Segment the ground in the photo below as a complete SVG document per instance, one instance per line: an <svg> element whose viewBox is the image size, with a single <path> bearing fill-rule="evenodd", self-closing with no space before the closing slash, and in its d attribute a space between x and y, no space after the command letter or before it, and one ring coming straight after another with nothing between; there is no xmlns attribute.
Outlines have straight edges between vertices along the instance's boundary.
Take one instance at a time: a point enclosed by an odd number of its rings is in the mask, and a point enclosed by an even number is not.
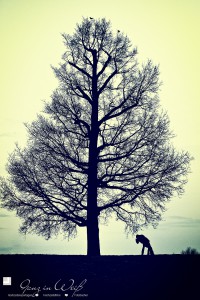
<svg viewBox="0 0 200 300"><path fill-rule="evenodd" d="M95 300L100 299L104 300L111 299L133 300L152 299L167 299L171 300L176 299L198 299L199 289L199 280L198 276L200 267L200 255L177 255L131 256L127 255L123 256L108 256L92 257L73 255L0 255L1 294L1 299L29 299L33 297L37 297L37 299L78 299Z"/></svg>

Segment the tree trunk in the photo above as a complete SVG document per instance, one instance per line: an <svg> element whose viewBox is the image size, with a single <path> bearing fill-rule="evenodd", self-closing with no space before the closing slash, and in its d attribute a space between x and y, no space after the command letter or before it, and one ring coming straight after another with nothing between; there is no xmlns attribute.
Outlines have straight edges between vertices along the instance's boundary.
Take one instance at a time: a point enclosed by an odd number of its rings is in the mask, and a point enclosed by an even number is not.
<svg viewBox="0 0 200 300"><path fill-rule="evenodd" d="M98 221L98 212L97 199L98 195L97 190L97 180L98 164L97 159L98 161L97 146L99 129L98 120L98 103L97 80L97 55L96 50L92 50L93 60L93 65L92 88L92 103L91 126L90 140L89 151L89 158L88 181L88 188L87 211L87 254L90 256L99 256L100 254L99 232Z"/></svg>
<svg viewBox="0 0 200 300"><path fill-rule="evenodd" d="M87 232L87 255L90 256L100 256L100 252L99 235L98 222L98 218L96 218L92 224L92 222L88 223Z"/></svg>
<svg viewBox="0 0 200 300"><path fill-rule="evenodd" d="M88 202L87 221L87 255L90 256L99 256L100 254L100 247L99 236L98 217L98 213L96 208L95 210L95 206L97 207L96 202L95 204L96 200L94 194L95 194L95 190L93 195L92 193L89 197L88 195ZM91 205L88 204L90 203Z"/></svg>
<svg viewBox="0 0 200 300"><path fill-rule="evenodd" d="M101 255L100 254L99 231L98 222L98 215L97 196L98 198L97 189L97 140L98 134L97 129L93 128L90 141L89 154L89 159L88 182L88 188L87 211L87 254L91 256Z"/></svg>
<svg viewBox="0 0 200 300"><path fill-rule="evenodd" d="M98 170L97 155L97 151L98 129L98 114L97 110L94 105L93 109L91 127L91 131L89 151L89 158L88 181L88 188L87 211L87 254L91 256L92 255L100 255L99 231L98 222L98 215L99 215L97 203L97 199L98 195L97 190L97 174Z"/></svg>

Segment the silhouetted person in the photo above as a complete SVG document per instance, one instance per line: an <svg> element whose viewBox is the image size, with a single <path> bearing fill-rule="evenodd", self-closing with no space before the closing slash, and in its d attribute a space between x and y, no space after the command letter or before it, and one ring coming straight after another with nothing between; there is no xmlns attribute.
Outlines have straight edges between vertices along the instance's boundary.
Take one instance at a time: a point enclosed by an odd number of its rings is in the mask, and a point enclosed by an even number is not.
<svg viewBox="0 0 200 300"><path fill-rule="evenodd" d="M147 255L154 255L154 253L152 247L151 247L149 239L147 238L143 235L136 235L136 243L138 244L139 242L143 244L143 246L141 254L143 255L144 253L145 246L148 250Z"/></svg>

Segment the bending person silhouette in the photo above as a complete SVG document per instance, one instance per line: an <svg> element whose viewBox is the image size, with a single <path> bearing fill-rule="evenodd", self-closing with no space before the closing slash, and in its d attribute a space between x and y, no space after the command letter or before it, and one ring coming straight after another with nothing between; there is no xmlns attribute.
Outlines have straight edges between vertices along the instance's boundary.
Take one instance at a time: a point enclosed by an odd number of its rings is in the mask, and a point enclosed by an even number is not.
<svg viewBox="0 0 200 300"><path fill-rule="evenodd" d="M154 255L154 253L152 247L151 247L149 239L147 238L143 235L136 235L136 243L138 244L139 242L143 244L143 246L141 254L142 256L144 253L145 246L148 250L147 255Z"/></svg>

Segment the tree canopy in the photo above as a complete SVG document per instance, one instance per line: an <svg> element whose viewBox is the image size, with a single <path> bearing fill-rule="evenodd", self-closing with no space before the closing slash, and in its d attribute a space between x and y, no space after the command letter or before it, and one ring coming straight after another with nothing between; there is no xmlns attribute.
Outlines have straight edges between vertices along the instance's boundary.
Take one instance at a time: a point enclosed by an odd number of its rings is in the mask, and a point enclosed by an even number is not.
<svg viewBox="0 0 200 300"><path fill-rule="evenodd" d="M124 222L127 231L133 233L150 224L157 225L165 208L165 203L175 195L183 194L183 189L189 168L190 155L183 151L179 152L175 150L171 142L173 135L169 128L169 120L167 114L160 109L159 102L159 71L158 66L154 66L151 60L140 66L137 60L137 49L133 47L127 36L118 30L113 33L110 22L103 19L97 20L84 18L81 24L77 24L74 34L62 34L66 50L62 58L62 62L57 68L53 68L59 83L58 88L52 93L51 100L46 103L44 112L39 115L37 119L27 126L29 135L27 146L21 149L18 145L9 159L8 168L9 178L1 180L1 190L2 206L11 210L16 210L18 216L24 220L20 231L24 233L33 232L48 238L60 232L69 237L76 235L77 226L87 226L88 242L88 254L95 255L100 254L98 225L100 220L108 220L111 215Z"/></svg>

